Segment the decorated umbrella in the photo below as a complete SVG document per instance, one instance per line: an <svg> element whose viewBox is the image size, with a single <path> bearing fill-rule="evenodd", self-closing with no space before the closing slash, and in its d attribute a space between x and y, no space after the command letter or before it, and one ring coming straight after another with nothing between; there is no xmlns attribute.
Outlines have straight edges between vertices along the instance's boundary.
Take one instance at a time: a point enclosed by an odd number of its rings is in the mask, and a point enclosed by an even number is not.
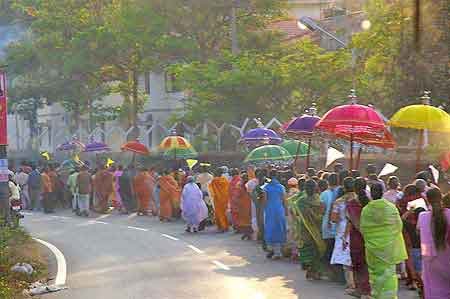
<svg viewBox="0 0 450 299"><path fill-rule="evenodd" d="M171 136L166 137L161 143L159 147L160 147L161 150L165 150L166 151L170 150L173 155L172 156L176 161L179 156L177 151L191 149L192 147L188 140L181 136L177 136L175 132L173 132Z"/></svg>
<svg viewBox="0 0 450 299"><path fill-rule="evenodd" d="M169 149L164 152L163 157L166 159L170 159L175 158L176 160L179 159L194 159L198 157L198 153L197 152L194 148L190 147L192 148L182 149Z"/></svg>
<svg viewBox="0 0 450 299"><path fill-rule="evenodd" d="M258 128L252 129L247 131L244 135L239 142L244 143L248 146L252 148L260 146L269 144L276 145L282 143L282 139L275 131L271 129L265 128L261 121L257 119Z"/></svg>
<svg viewBox="0 0 450 299"><path fill-rule="evenodd" d="M243 163L256 164L262 164L283 163L290 163L293 159L293 158L286 149L280 146L274 145L267 145L256 148L249 153Z"/></svg>
<svg viewBox="0 0 450 299"><path fill-rule="evenodd" d="M111 151L111 148L106 144L102 142L97 142L93 141L85 145L84 153L85 152L107 152Z"/></svg>
<svg viewBox="0 0 450 299"><path fill-rule="evenodd" d="M303 157L307 156L310 152L308 149L309 148L308 144L303 142L291 139L289 139L282 141L284 142L279 145L284 148L289 152L292 157L294 157L298 156Z"/></svg>
<svg viewBox="0 0 450 299"><path fill-rule="evenodd" d="M132 154L149 155L150 153L150 152L148 148L143 144L137 141L131 141L122 145L121 148L122 151L128 151L134 153Z"/></svg>
<svg viewBox="0 0 450 299"><path fill-rule="evenodd" d="M73 151L78 150L82 151L85 149L85 145L81 142L75 138L70 141L64 143L57 146L56 150L59 151Z"/></svg>
<svg viewBox="0 0 450 299"><path fill-rule="evenodd" d="M320 119L321 118L315 115L317 110L314 103L313 106L306 111L311 114L305 114L292 120L289 124L284 131L284 135L294 139L301 140L306 140L308 145L308 152L306 156L306 168L309 168L310 160L310 155L311 143L315 126ZM298 156L296 153L295 158L294 166ZM299 148L296 150L298 151L301 149Z"/></svg>
<svg viewBox="0 0 450 299"><path fill-rule="evenodd" d="M420 105L411 105L402 108L394 114L388 123L390 126L415 129L419 130L419 140L416 155L416 170L419 171L423 144L423 131L426 130L437 132L450 133L450 115L443 110L432 106L428 104L430 100L430 92L426 91L422 99L424 104Z"/></svg>
<svg viewBox="0 0 450 299"><path fill-rule="evenodd" d="M349 97L352 101L351 104L339 106L332 109L325 114L320 121L316 123L315 130L322 131L336 137L350 140L350 161L349 165L351 170L353 167L353 144L358 138L358 142L362 143L368 139L375 140L384 138L386 127L383 118L376 110L371 107L357 104L355 102L356 96L353 89Z"/></svg>

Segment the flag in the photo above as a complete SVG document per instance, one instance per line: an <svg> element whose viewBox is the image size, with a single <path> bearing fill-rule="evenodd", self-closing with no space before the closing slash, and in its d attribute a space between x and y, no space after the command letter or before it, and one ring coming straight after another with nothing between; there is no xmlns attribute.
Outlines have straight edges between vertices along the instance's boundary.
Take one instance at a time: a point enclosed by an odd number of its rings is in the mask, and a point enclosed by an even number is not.
<svg viewBox="0 0 450 299"><path fill-rule="evenodd" d="M41 153L42 158L43 156L48 162L50 159L50 154L48 152L45 152Z"/></svg>
<svg viewBox="0 0 450 299"><path fill-rule="evenodd" d="M192 171L192 169L198 162L198 160L191 159L187 159L186 161L188 165L188 166Z"/></svg>
<svg viewBox="0 0 450 299"><path fill-rule="evenodd" d="M378 176L380 177L383 176L391 174L395 172L398 168L398 167L392 164L388 163L386 163L381 171Z"/></svg>
<svg viewBox="0 0 450 299"><path fill-rule="evenodd" d="M111 165L115 163L115 161L109 158L108 158L106 163L106 167L110 167Z"/></svg>
<svg viewBox="0 0 450 299"><path fill-rule="evenodd" d="M428 167L430 170L433 176L434 181L437 185L438 184L439 178L439 170L434 167L433 165L429 165Z"/></svg>
<svg viewBox="0 0 450 299"><path fill-rule="evenodd" d="M329 147L327 152L327 156L325 168L326 168L330 165L335 161L341 158L343 158L346 156L341 152L332 147Z"/></svg>

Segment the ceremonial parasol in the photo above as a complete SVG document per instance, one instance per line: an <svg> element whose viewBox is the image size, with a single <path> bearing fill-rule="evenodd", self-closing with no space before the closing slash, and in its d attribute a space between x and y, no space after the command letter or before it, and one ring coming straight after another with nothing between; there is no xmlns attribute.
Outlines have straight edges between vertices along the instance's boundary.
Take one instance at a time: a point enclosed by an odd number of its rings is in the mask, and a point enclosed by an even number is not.
<svg viewBox="0 0 450 299"><path fill-rule="evenodd" d="M364 143L365 140L372 140L374 144L377 139L383 139L386 131L386 127L382 116L372 107L356 104L356 97L355 92L353 89L349 97L351 100L352 104L338 106L328 111L316 125L315 130L322 131L336 137L346 139L350 141L350 159L349 163L350 169L353 169L353 144L357 139L359 143Z"/></svg>
<svg viewBox="0 0 450 299"><path fill-rule="evenodd" d="M257 119L258 128L248 130L241 139L240 142L245 144L251 148L256 147L263 145L270 145L268 144L276 145L282 143L282 139L275 131L271 129L265 128L261 121Z"/></svg>
<svg viewBox="0 0 450 299"><path fill-rule="evenodd" d="M274 145L267 145L256 148L250 152L244 161L244 163L257 164L266 164L284 162L291 162L293 158L286 149L280 146Z"/></svg>
<svg viewBox="0 0 450 299"><path fill-rule="evenodd" d="M310 161L310 157L311 143L315 126L319 122L321 118L315 115L317 111L315 103L307 110L305 114L290 121L290 122L284 130L284 135L297 140L306 140L308 145L308 152L306 156L306 168L309 168ZM295 165L299 154L296 154L294 164ZM298 147L297 151L301 149Z"/></svg>
<svg viewBox="0 0 450 299"><path fill-rule="evenodd" d="M170 150L173 155L174 160L176 161L179 156L177 151L191 149L192 147L188 140L181 136L177 136L175 132L173 132L172 135L167 137L161 142L160 146L159 146L161 150L165 150L166 151Z"/></svg>
<svg viewBox="0 0 450 299"><path fill-rule="evenodd" d="M78 150L82 151L85 149L85 145L81 142L75 138L70 141L64 143L57 146L56 150L59 151L74 151L80 149Z"/></svg>
<svg viewBox="0 0 450 299"><path fill-rule="evenodd" d="M389 126L415 129L419 130L419 140L416 153L416 170L420 171L420 163L423 144L423 131L426 130L445 133L450 133L450 115L443 110L429 105L430 99L430 92L426 91L421 98L424 104L420 105L411 105L402 108L394 114L388 123Z"/></svg>
<svg viewBox="0 0 450 299"><path fill-rule="evenodd" d="M127 151L131 152L135 154L145 155L149 155L150 153L149 149L143 144L137 141L131 141L122 145L121 148L122 151Z"/></svg>
<svg viewBox="0 0 450 299"><path fill-rule="evenodd" d="M171 158L180 159L194 159L198 157L198 153L197 152L194 148L190 147L192 148L182 149L170 149L166 150L163 154L163 157L166 159L173 159Z"/></svg>
<svg viewBox="0 0 450 299"><path fill-rule="evenodd" d="M102 142L97 142L93 141L85 145L84 153L85 152L107 152L111 151L111 148L106 144Z"/></svg>
<svg viewBox="0 0 450 299"><path fill-rule="evenodd" d="M291 139L288 139L283 141L284 142L279 145L282 147L286 149L290 154L293 157L299 156L300 157L305 157L309 154L308 148L308 144L300 141Z"/></svg>

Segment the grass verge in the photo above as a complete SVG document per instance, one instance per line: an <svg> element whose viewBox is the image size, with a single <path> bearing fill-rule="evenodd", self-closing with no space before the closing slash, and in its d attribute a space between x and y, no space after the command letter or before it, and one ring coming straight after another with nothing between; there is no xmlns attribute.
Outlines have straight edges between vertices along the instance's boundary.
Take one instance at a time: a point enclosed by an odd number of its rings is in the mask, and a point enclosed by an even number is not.
<svg viewBox="0 0 450 299"><path fill-rule="evenodd" d="M0 227L0 299L24 299L23 290L27 288L30 282L34 282L47 277L47 257L41 250L40 245L32 239L28 233L21 228ZM11 272L10 269L17 263L27 263L34 267L34 272L30 277L24 274Z"/></svg>

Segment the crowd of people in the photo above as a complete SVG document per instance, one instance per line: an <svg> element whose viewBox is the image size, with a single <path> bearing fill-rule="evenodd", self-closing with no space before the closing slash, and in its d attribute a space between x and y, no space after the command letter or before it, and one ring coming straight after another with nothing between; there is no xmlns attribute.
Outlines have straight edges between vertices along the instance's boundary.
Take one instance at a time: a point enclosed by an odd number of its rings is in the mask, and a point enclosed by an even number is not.
<svg viewBox="0 0 450 299"><path fill-rule="evenodd" d="M275 260L285 258L302 265L307 280L327 279L345 284L344 292L355 297L380 299L397 298L399 282L404 280L409 289L416 290L423 299L450 299L450 193L445 194L433 183L431 174L427 171L419 172L411 182L401 189L399 177L391 176L385 181L378 177L376 167L369 164L364 175L356 170L347 170L338 162L332 171L309 168L305 174L294 173L291 169L272 166L256 168L233 169L223 166L211 172L209 167L202 166L194 171L187 169L165 170L131 166L100 167L94 171L85 166L63 175L57 171L57 166L36 167L23 165L11 180L23 191L21 197L25 208L52 213L57 205L72 208L77 215L87 217L91 211L106 213L116 210L124 214L136 212L138 216L156 216L163 222L170 222L182 217L186 223L186 232L198 233L214 225L220 234L231 230L242 235L242 240L256 240L267 253L267 258Z"/></svg>

